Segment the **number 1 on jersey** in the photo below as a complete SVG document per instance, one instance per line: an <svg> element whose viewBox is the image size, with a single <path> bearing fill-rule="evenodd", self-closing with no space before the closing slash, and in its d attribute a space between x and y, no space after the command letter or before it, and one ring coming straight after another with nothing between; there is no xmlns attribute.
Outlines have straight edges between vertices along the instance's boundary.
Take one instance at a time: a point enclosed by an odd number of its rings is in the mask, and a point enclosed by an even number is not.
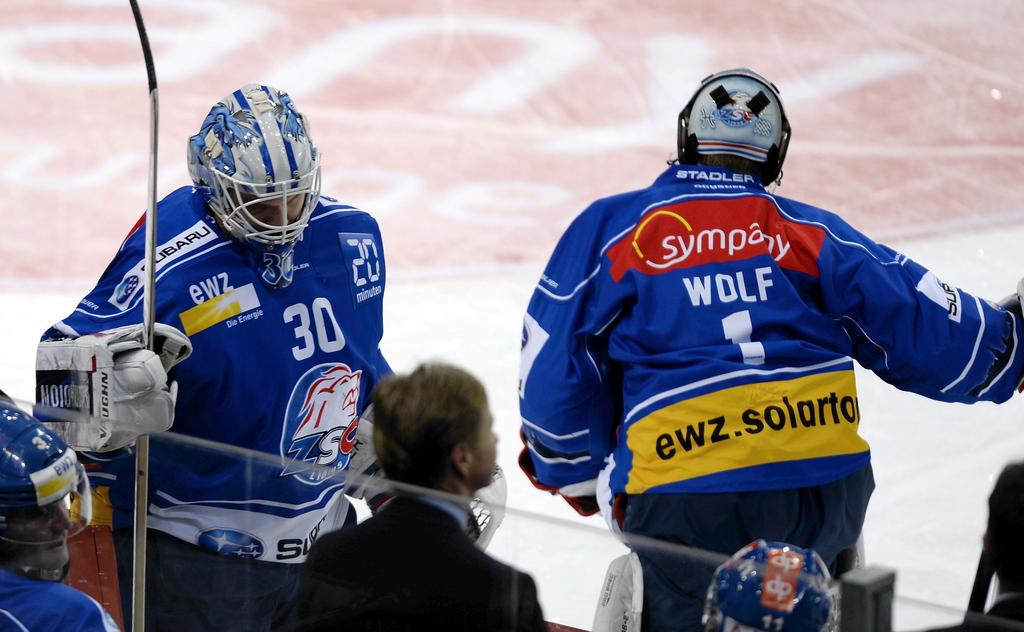
<svg viewBox="0 0 1024 632"><path fill-rule="evenodd" d="M764 364L765 354L762 342L751 342L752 326L749 310L736 312L722 319L722 324L725 337L733 343L739 345L743 357L744 363L754 365Z"/></svg>

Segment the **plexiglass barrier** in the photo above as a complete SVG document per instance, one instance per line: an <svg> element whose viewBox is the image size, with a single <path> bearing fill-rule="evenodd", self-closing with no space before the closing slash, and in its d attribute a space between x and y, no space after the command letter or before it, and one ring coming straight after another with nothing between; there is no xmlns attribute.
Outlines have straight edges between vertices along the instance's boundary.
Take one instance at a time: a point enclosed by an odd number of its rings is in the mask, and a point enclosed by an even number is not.
<svg viewBox="0 0 1024 632"><path fill-rule="evenodd" d="M599 519L589 524L518 510L517 499L483 491L467 515L463 498L376 478L368 479L315 465L306 452L285 450L286 457L254 452L172 433L153 435L150 441L145 619L148 630L416 629L423 613L436 617L451 608L453 629L461 625L459 617L471 617L482 629L529 629L539 603L548 629L639 630L638 601L631 601L629 586L639 589L644 573L627 558L631 551L680 577L713 573L729 556L656 541L612 534ZM786 621L798 616L846 631L921 630L961 622L965 613L960 604L940 604L900 595L898 578L881 566L856 569L837 581L802 572L800 560L752 553L719 574L715 589L702 588L726 629L787 630ZM136 453L131 447L116 452L81 454L93 486L91 527L69 539L70 564L65 582L101 602L124 630L132 627L132 516ZM478 561L479 544L485 540L487 555L531 576L536 596L522 577ZM63 423L91 423L81 415L48 412L68 421L51 424L65 435ZM658 629L701 629L701 623L680 619ZM1019 630L1024 625L991 620L987 629ZM379 527L357 535L352 526L369 520ZM0 613L10 608L11 592L0 591ZM365 628L352 623L358 614L379 627ZM521 476L514 464L504 464L504 476ZM362 500L345 496L359 488ZM648 590L648 600L658 600L657 592ZM749 628L728 627L738 621Z"/></svg>

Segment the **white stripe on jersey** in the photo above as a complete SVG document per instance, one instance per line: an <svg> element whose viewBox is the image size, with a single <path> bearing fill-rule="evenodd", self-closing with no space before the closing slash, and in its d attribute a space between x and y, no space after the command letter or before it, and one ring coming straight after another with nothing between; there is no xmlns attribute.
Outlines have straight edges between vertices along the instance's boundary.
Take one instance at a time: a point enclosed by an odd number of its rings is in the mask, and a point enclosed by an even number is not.
<svg viewBox="0 0 1024 632"><path fill-rule="evenodd" d="M14 623L18 628L22 632L29 632L29 630L17 619L8 611L0 608L0 614L4 615Z"/></svg>
<svg viewBox="0 0 1024 632"><path fill-rule="evenodd" d="M639 411L663 399L702 387L736 378L750 375L765 376L777 374L809 372L831 367L846 363L851 364L852 369L852 359L845 356L836 359L813 365L801 367L783 367L775 369L744 369L718 375L700 380L653 395L639 404L633 407L622 423L628 424Z"/></svg>

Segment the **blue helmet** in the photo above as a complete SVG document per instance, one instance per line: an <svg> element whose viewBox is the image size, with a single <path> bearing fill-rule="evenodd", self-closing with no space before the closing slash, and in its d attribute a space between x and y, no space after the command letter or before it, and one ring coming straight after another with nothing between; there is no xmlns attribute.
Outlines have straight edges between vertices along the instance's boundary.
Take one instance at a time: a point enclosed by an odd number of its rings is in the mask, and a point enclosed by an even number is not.
<svg viewBox="0 0 1024 632"><path fill-rule="evenodd" d="M191 137L188 144L188 168L195 186L208 195L208 204L226 231L236 238L269 249L294 243L305 229L320 194L320 155L309 135L309 124L287 94L265 85L248 84L226 96L211 109L197 134Z"/></svg>
<svg viewBox="0 0 1024 632"><path fill-rule="evenodd" d="M50 430L12 404L0 401L0 541L6 544L23 545L48 545L62 542L85 527L91 517L91 498L88 480L75 452Z"/></svg>
<svg viewBox="0 0 1024 632"><path fill-rule="evenodd" d="M698 164L700 156L723 154L733 155L762 164L761 180L766 185L779 179L790 139L790 126L777 88L768 80L747 68L736 68L711 75L703 80L698 89L678 117L678 157L681 164Z"/></svg>
<svg viewBox="0 0 1024 632"><path fill-rule="evenodd" d="M829 588L830 576L827 567L816 552L782 543L757 540L739 551L717 569L708 591L704 614L705 632L753 632L757 631L788 632L823 632L837 629L837 614L833 596Z"/></svg>

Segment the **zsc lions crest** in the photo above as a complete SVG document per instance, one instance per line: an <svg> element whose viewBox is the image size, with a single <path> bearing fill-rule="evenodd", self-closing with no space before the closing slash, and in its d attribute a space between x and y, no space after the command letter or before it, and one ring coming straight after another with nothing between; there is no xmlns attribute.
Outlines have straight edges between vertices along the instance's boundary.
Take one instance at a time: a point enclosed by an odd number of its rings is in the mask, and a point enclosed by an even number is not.
<svg viewBox="0 0 1024 632"><path fill-rule="evenodd" d="M770 136L772 132L772 123L765 118L760 117L751 110L748 104L754 97L742 89L728 92L731 102L712 111L702 109L701 116L701 124L703 128L709 128L713 129L720 123L732 128L738 128L753 126L755 135Z"/></svg>
<svg viewBox="0 0 1024 632"><path fill-rule="evenodd" d="M335 471L341 471L346 468L356 445L356 430L358 425L357 406L362 371L353 371L344 363L325 363L312 368L300 378L293 389L285 414L280 450L285 464L280 476L294 476L296 480L309 485L319 485ZM326 471L315 466L331 469Z"/></svg>

